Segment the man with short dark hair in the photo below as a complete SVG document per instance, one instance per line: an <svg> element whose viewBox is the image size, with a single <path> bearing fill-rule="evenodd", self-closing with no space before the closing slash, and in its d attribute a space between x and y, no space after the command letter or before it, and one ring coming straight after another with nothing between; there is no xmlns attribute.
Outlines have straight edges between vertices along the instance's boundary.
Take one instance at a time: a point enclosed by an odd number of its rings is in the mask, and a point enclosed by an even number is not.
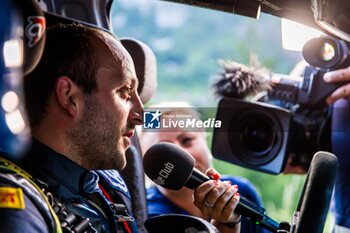
<svg viewBox="0 0 350 233"><path fill-rule="evenodd" d="M29 117L33 137L59 152L86 169L122 169L125 165L125 157L124 153L130 143L130 138L133 134L135 124L142 124L142 116L143 106L136 91L138 82L136 76L134 66L130 55L115 37L106 32L81 26L63 25L49 30L47 34L47 45L39 66L29 75L25 79L25 85L26 105Z"/></svg>
<svg viewBox="0 0 350 233"><path fill-rule="evenodd" d="M129 196L125 183L114 174L112 180L102 172L95 172L94 169L123 169L126 165L125 152L131 143L130 138L133 134L135 125L142 123L143 106L137 92L138 83L133 62L129 54L117 39L107 32L78 25L57 25L47 31L45 49L40 63L25 79L24 84L27 110L33 138L33 145L25 159L17 163L30 175L17 179L18 189L24 191L24 204L21 209L0 208L0 230L6 232L58 232L57 224L61 225L64 232L138 232L131 210ZM39 191L33 195L18 183L23 180L28 180L40 188L49 199L49 203L61 222L53 224L54 218L48 213L44 197L38 202ZM111 170L113 174L117 170Z"/></svg>

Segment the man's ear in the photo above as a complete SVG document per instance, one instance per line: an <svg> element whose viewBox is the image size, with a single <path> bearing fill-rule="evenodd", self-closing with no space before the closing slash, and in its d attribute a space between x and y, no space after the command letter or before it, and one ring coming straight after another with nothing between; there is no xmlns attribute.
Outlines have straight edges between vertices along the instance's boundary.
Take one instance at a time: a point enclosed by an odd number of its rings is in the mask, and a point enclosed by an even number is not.
<svg viewBox="0 0 350 233"><path fill-rule="evenodd" d="M62 76L57 79L55 86L55 92L57 99L58 103L63 111L68 115L71 117L75 117L78 116L82 108L83 95L82 91L69 77L65 76Z"/></svg>

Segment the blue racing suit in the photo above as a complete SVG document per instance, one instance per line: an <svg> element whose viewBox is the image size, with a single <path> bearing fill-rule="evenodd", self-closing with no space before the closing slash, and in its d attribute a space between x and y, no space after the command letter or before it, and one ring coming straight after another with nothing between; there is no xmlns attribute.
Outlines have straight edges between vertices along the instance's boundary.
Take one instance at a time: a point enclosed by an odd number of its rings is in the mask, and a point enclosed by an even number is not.
<svg viewBox="0 0 350 233"><path fill-rule="evenodd" d="M89 171L76 164L63 155L59 154L43 144L34 140L32 147L25 159L20 162L20 166L26 170L32 176L36 184L45 190L45 194L52 199L52 206L60 220L63 232L71 230L83 229L87 232L138 232L136 224L132 215L130 197L130 195L124 182L116 170L94 171ZM24 196L25 208L15 210L8 208L0 208L0 225L2 228L2 232L51 232L48 222L43 220L42 213L28 200L29 198L26 193ZM11 230L14 225L16 225L16 231ZM20 218L23 224L18 224ZM6 222L3 217L6 216Z"/></svg>

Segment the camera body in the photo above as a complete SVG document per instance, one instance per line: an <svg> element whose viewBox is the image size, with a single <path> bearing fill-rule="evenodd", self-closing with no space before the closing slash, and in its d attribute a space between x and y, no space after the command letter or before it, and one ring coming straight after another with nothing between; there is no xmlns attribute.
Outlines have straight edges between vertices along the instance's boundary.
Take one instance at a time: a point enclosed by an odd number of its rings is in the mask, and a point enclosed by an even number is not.
<svg viewBox="0 0 350 233"><path fill-rule="evenodd" d="M305 66L303 78L297 77L291 77L286 75L276 74L272 76L271 80L273 87L268 94L268 102L278 101L277 100L285 102L286 108L288 108L288 106L297 104L303 107L319 107L325 105L324 99L341 85L338 83L327 83L323 80L323 76L327 71L326 69L318 68L311 66Z"/></svg>
<svg viewBox="0 0 350 233"><path fill-rule="evenodd" d="M323 75L328 71L349 66L349 53L347 45L342 41L327 36L323 36L311 40L304 45L303 54L305 59L311 66L307 66L304 71L303 77L294 77L276 74L270 75L271 89L257 102L252 102L223 97L219 103L216 119L222 121L222 127L214 131L212 150L213 156L225 161L255 170L276 174L283 172L288 156L291 156L292 164L302 166L306 172L313 156L316 151L323 150L331 150L330 132L331 110L325 102L326 97L344 83L331 84L324 82Z"/></svg>

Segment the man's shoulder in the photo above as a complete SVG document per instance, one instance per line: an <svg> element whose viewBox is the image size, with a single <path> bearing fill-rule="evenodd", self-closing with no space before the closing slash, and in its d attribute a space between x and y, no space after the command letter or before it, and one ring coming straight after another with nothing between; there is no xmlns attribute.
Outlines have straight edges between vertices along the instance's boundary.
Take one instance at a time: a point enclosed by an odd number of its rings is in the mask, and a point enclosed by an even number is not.
<svg viewBox="0 0 350 233"><path fill-rule="evenodd" d="M26 181L17 174L9 173L2 171L0 175L0 232L49 232L49 228L42 214L39 210L36 204L33 203L37 200L31 196L23 185ZM21 183L21 185L15 182L19 180Z"/></svg>
<svg viewBox="0 0 350 233"><path fill-rule="evenodd" d="M16 164L0 156L0 232L53 232L57 223L54 222L53 216L47 199L41 188L34 182L32 176Z"/></svg>

